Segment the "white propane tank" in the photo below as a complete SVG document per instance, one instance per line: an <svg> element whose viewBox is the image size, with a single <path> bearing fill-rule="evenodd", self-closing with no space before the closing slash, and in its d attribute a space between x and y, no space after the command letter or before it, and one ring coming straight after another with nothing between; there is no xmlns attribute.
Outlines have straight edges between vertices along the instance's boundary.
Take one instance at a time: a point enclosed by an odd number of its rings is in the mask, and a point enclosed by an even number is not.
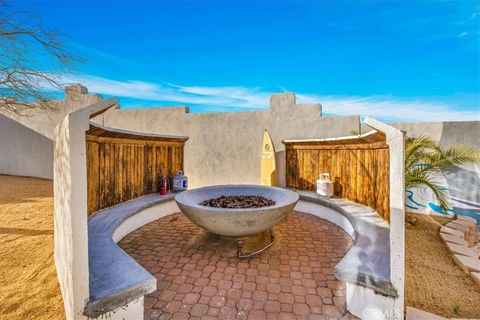
<svg viewBox="0 0 480 320"><path fill-rule="evenodd" d="M321 196L331 198L334 192L333 183L330 179L330 177L329 173L322 173L317 181L316 180L317 185L317 189L316 193L320 195Z"/></svg>
<svg viewBox="0 0 480 320"><path fill-rule="evenodd" d="M174 192L178 192L187 190L188 186L188 180L187 176L184 175L183 170L178 170L173 180L173 190Z"/></svg>

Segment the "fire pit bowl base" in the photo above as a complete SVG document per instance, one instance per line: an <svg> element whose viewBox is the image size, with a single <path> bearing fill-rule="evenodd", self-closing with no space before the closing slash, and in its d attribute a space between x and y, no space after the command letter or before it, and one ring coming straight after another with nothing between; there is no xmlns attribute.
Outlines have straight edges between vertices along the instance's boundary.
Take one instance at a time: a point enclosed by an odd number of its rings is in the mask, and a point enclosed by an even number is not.
<svg viewBox="0 0 480 320"><path fill-rule="evenodd" d="M261 248L255 251L247 253L243 252L244 248L244 241L242 240L238 240L237 245L237 257L243 259L249 258L257 255L265 251L272 246L273 246L276 240L273 228L272 227L269 231L270 238L270 242Z"/></svg>
<svg viewBox="0 0 480 320"><path fill-rule="evenodd" d="M176 202L183 213L195 224L211 232L222 236L233 237L239 237L253 235L269 229L287 217L292 211L299 199L298 194L290 190L274 187L251 185L219 185L194 189L182 192L175 197ZM236 196L239 195L252 195L261 196L275 201L275 205L257 208L216 208L199 205L203 201L222 196Z"/></svg>

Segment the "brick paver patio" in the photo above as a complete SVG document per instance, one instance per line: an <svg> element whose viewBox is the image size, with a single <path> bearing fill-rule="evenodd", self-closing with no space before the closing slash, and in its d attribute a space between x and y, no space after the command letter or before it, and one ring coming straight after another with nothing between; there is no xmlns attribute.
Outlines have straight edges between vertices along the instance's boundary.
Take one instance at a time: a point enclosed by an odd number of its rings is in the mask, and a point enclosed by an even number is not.
<svg viewBox="0 0 480 320"><path fill-rule="evenodd" d="M272 248L258 256L243 261L235 257L235 245L228 246L219 241L217 247L208 245L208 235L200 228L193 224L180 213L157 220L131 233L120 242L120 246L158 279L158 290L144 298L145 319L330 319L337 319L343 315L345 307L345 284L335 279L334 266L352 244L352 239L338 227L331 223L307 214L294 212L284 221L275 227L277 242Z"/></svg>

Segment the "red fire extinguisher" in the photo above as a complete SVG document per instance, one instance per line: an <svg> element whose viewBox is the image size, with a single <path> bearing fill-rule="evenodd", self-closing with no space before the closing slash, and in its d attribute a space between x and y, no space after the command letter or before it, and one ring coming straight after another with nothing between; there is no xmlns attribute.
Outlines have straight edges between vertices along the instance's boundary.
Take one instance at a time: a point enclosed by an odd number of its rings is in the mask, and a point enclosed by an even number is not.
<svg viewBox="0 0 480 320"><path fill-rule="evenodd" d="M168 180L166 176L161 176L160 181L160 195L167 195L168 193Z"/></svg>

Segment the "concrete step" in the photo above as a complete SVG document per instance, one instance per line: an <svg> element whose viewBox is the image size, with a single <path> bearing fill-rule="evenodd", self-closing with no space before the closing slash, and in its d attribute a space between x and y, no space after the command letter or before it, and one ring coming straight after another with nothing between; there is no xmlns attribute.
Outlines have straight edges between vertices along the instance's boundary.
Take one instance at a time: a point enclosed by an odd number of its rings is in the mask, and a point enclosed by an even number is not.
<svg viewBox="0 0 480 320"><path fill-rule="evenodd" d="M467 226L460 224L452 222L450 222L445 225L446 227L454 229L460 231L464 233L469 233L471 232L471 228L468 226Z"/></svg>
<svg viewBox="0 0 480 320"><path fill-rule="evenodd" d="M475 272L480 272L480 261L478 258L474 258L456 254L453 255L454 260L466 273Z"/></svg>
<svg viewBox="0 0 480 320"><path fill-rule="evenodd" d="M451 223L453 223L465 226L469 228L470 232L475 233L476 229L477 231L477 227L476 223L473 223L466 221L458 219L456 220L451 221Z"/></svg>
<svg viewBox="0 0 480 320"><path fill-rule="evenodd" d="M478 252L466 246L461 245L447 242L446 244L447 248L451 253L458 254L471 257L474 258L478 258L479 256Z"/></svg>
<svg viewBox="0 0 480 320"><path fill-rule="evenodd" d="M442 317L422 310L411 307L407 307L406 310L406 320L447 320L447 318Z"/></svg>
<svg viewBox="0 0 480 320"><path fill-rule="evenodd" d="M471 272L470 274L474 281L480 286L480 272Z"/></svg>
<svg viewBox="0 0 480 320"><path fill-rule="evenodd" d="M450 222L445 225L446 228L450 228L464 233L464 237L467 242L469 247L474 245L475 243L475 239L476 237L474 233L474 229L472 229L468 226L463 225L452 222Z"/></svg>
<svg viewBox="0 0 480 320"><path fill-rule="evenodd" d="M466 247L467 245L467 241L466 241L462 238L461 237L446 233L442 233L441 231L440 236L440 237L444 242L448 243L447 242L458 244Z"/></svg>
<svg viewBox="0 0 480 320"><path fill-rule="evenodd" d="M476 244L472 247L472 249L480 252L480 242Z"/></svg>
<svg viewBox="0 0 480 320"><path fill-rule="evenodd" d="M473 237L467 240L467 245L468 247L472 247L475 243L475 239Z"/></svg>
<svg viewBox="0 0 480 320"><path fill-rule="evenodd" d="M449 227L443 226L440 228L440 232L442 233L446 233L449 234L454 235L463 239L465 239L465 233L461 231Z"/></svg>
<svg viewBox="0 0 480 320"><path fill-rule="evenodd" d="M451 222L455 222L456 223L470 225L477 226L477 224L476 220L472 218L473 219L468 220L460 219L457 218L457 219L451 221Z"/></svg>
<svg viewBox="0 0 480 320"><path fill-rule="evenodd" d="M457 219L460 220L462 220L476 224L477 224L477 220L471 217L461 215L457 215Z"/></svg>

